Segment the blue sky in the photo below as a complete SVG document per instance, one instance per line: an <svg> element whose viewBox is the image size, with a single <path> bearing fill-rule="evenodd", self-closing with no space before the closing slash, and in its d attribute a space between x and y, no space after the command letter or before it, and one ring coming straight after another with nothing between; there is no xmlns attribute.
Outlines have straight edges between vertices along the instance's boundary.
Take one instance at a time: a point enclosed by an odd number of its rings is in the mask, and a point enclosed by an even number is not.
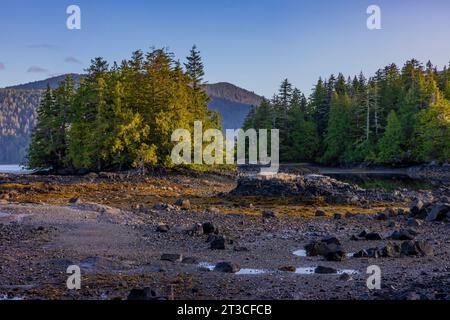
<svg viewBox="0 0 450 320"><path fill-rule="evenodd" d="M0 0L0 87L43 79L49 76L70 72L81 72L88 67L91 57L102 56L110 61L126 59L134 49L167 46L182 60L193 44L197 44L202 53L206 68L206 78L210 83L226 81L270 97L284 78L289 78L293 84L308 93L320 75L325 77L332 73L342 72L346 75L354 75L361 71L372 75L378 68L394 62L400 65L413 57L425 62L429 59L440 67L449 63L450 57L450 0L342 0L338 1L318 0L132 0L126 1L108 0ZM382 14L382 30L369 31L366 26L366 8L372 4L380 5ZM72 4L80 5L82 15L82 30L68 30L66 26L66 8Z"/></svg>

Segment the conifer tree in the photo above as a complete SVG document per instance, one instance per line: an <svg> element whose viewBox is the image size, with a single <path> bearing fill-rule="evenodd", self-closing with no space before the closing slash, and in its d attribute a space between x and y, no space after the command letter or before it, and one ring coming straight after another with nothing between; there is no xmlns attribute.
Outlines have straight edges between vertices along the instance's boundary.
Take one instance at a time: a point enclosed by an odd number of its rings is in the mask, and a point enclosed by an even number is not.
<svg viewBox="0 0 450 320"><path fill-rule="evenodd" d="M187 63L185 63L185 67L188 75L189 75L193 89L196 90L200 89L200 88L203 83L203 78L205 74L204 70L204 66L201 59L200 53L197 49L196 44L191 48L190 54L187 58Z"/></svg>
<svg viewBox="0 0 450 320"><path fill-rule="evenodd" d="M395 111L391 111L388 117L386 129L383 136L379 142L379 161L383 163L390 164L394 164L399 163L403 160L404 154L402 147L403 139L402 134L403 134L400 122Z"/></svg>

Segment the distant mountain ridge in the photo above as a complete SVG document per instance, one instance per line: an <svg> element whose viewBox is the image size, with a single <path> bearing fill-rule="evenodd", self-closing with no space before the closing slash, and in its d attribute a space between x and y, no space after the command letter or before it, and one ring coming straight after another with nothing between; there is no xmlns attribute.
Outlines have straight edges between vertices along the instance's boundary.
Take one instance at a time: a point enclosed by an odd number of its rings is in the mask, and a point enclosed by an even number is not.
<svg viewBox="0 0 450 320"><path fill-rule="evenodd" d="M259 106L263 100L263 97L256 94L255 93L226 82L222 82L214 84L208 84L204 85L204 87L209 96L224 99L238 103L256 106Z"/></svg>
<svg viewBox="0 0 450 320"><path fill-rule="evenodd" d="M48 84L51 88L54 89L58 86L60 82L65 80L68 76L72 76L74 80L77 84L82 76L81 74L65 74L63 75L57 76L42 80L32 82L24 84L22 84L6 87L5 89L29 90L46 90Z"/></svg>
<svg viewBox="0 0 450 320"><path fill-rule="evenodd" d="M239 87L233 84L226 82L220 82L213 84L206 84L203 86L208 95L212 97L223 99L241 104L257 106L261 104L263 97L256 94L248 90ZM49 84L52 89L56 89L60 82L65 80L68 76L72 76L76 83L84 76L81 74L66 74L64 75L57 76L42 80L7 87L4 89L31 90L45 90Z"/></svg>
<svg viewBox="0 0 450 320"><path fill-rule="evenodd" d="M69 75L62 75L42 80L8 87L0 90L0 163L9 164L17 163L23 160L27 146L30 140L30 135L36 123L36 110L39 104L41 91L46 89L49 84L51 88L55 88ZM207 84L204 86L205 90L211 98L209 105L209 109L218 111L221 115L224 129L238 129L242 127L245 118L253 106L259 106L263 98L255 93L241 88L229 83L222 82L214 84ZM70 74L77 83L83 75L79 74Z"/></svg>

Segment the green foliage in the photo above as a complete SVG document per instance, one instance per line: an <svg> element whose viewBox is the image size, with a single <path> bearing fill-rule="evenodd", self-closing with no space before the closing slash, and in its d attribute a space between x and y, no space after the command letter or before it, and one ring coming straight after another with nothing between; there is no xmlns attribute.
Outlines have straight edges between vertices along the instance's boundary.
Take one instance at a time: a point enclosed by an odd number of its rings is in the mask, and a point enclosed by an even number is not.
<svg viewBox="0 0 450 320"><path fill-rule="evenodd" d="M337 164L344 161L345 153L348 144L349 124L348 117L349 113L350 101L348 95L340 96L335 92L332 98L327 130L324 142L325 148L325 152L322 159L325 163Z"/></svg>
<svg viewBox="0 0 450 320"><path fill-rule="evenodd" d="M259 108L250 111L245 123L245 128L255 128L280 129L280 159L285 162L314 161L330 165L343 165L365 162L392 164L431 161L432 160L449 161L449 133L450 129L448 108L450 96L450 67L439 72L429 61L425 68L415 59L406 62L401 71L394 63L377 71L373 77L366 79L363 74L346 80L342 73L336 77L332 75L327 79L319 79L308 100L286 80L283 80L277 95L270 101L264 101Z"/></svg>
<svg viewBox="0 0 450 320"><path fill-rule="evenodd" d="M183 70L172 54L162 49L156 49L146 54L140 51L134 52L130 60L109 67L108 63L101 58L95 58L76 89L70 77L55 90L48 89L43 97L39 113L38 123L34 131L29 154L29 168L40 169L44 168L77 170L82 169L95 170L137 168L143 171L146 166L160 165L170 166L170 154L174 144L171 140L172 132L179 128L192 129L195 121L202 121L204 129L215 128L221 129L221 119L217 113L208 111L209 98L202 88L203 66L198 52L194 46L186 64L187 70Z"/></svg>
<svg viewBox="0 0 450 320"><path fill-rule="evenodd" d="M387 124L385 132L383 136L379 142L379 161L383 163L400 163L403 159L403 149L402 151L403 134L401 125L396 113L393 109L389 115L387 120Z"/></svg>
<svg viewBox="0 0 450 320"><path fill-rule="evenodd" d="M450 101L441 98L425 110L423 110L417 115L418 120L415 126L415 143L414 154L416 158L423 161L431 159L443 161L448 161L450 158Z"/></svg>

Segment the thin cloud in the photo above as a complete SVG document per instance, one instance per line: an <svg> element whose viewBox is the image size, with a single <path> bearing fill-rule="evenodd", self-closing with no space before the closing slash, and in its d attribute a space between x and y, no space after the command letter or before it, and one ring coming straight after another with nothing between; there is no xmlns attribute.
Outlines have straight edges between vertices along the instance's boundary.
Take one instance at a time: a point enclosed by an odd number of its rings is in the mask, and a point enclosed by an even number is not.
<svg viewBox="0 0 450 320"><path fill-rule="evenodd" d="M35 49L47 49L52 50L57 49L57 46L52 44L43 43L41 44L34 44L28 45L28 48Z"/></svg>
<svg viewBox="0 0 450 320"><path fill-rule="evenodd" d="M0 62L0 71L7 69L6 68L4 64Z"/></svg>
<svg viewBox="0 0 450 320"><path fill-rule="evenodd" d="M75 57L71 56L70 56L66 58L65 61L67 63L81 64L82 62Z"/></svg>
<svg viewBox="0 0 450 320"><path fill-rule="evenodd" d="M44 68L37 66L30 66L32 67L28 68L27 72L30 73L48 73L48 70Z"/></svg>

